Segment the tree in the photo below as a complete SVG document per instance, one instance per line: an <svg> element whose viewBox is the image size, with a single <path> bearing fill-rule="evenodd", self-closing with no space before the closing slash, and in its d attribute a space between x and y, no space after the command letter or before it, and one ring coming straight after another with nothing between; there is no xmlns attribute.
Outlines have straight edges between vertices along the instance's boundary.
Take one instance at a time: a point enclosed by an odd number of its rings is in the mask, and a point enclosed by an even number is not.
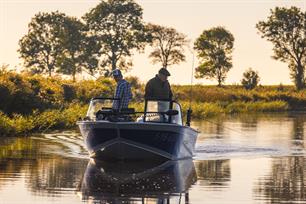
<svg viewBox="0 0 306 204"><path fill-rule="evenodd" d="M234 38L232 34L223 27L216 27L209 30L204 30L202 34L198 37L194 44L194 49L197 51L198 57L200 60L200 65L196 69L196 78L205 78L209 79L216 78L218 82L218 86L221 86L225 80L227 73L232 67L232 57L231 55L233 50Z"/></svg>
<svg viewBox="0 0 306 204"><path fill-rule="evenodd" d="M62 47L61 49L59 38L59 34L62 28L64 18L65 14L57 12L50 13L39 13L34 16L28 26L29 29L27 34L20 39L19 44L20 47L18 51L20 55L22 59L23 57L25 66L29 68L35 72L42 73L47 72L51 77L51 73L55 70L56 66L56 60L61 53Z"/></svg>
<svg viewBox="0 0 306 204"><path fill-rule="evenodd" d="M152 24L147 24L147 31L149 34L150 44L154 49L149 56L152 60L153 64L159 63L160 62L164 68L166 68L171 65L178 64L181 62L185 61L184 48L188 42L185 35L176 31L174 28L163 27L163 26Z"/></svg>
<svg viewBox="0 0 306 204"><path fill-rule="evenodd" d="M94 41L94 37L86 36L85 25L75 17L68 17L68 16L64 18L63 28L61 31L59 36L62 49L61 53L57 60L58 72L65 74L72 75L74 81L75 81L75 77L77 73L81 72L84 68L89 70L90 73L93 73L98 64L97 56L93 53L98 49L97 45Z"/></svg>
<svg viewBox="0 0 306 204"><path fill-rule="evenodd" d="M266 21L261 21L256 25L257 29L261 32L261 37L266 39L271 42L274 46L273 50L274 52L273 58L277 60L288 63L288 66L291 72L291 77L294 81L297 89L299 90L305 87L305 79L306 57L306 12L302 12L299 8L295 7L287 8L277 7L273 10L271 10L271 14Z"/></svg>
<svg viewBox="0 0 306 204"><path fill-rule="evenodd" d="M257 71L255 71L251 68L247 69L243 74L243 78L241 82L244 88L249 90L250 89L254 89L258 84L260 80L260 78Z"/></svg>
<svg viewBox="0 0 306 204"><path fill-rule="evenodd" d="M132 0L104 0L84 16L83 18L86 22L90 34L95 37L100 46L100 49L98 53L101 57L100 61L100 65L107 75L113 70L118 67L121 69L128 69L133 63L128 59L132 54L132 50L140 50L144 48L144 43L146 40L144 33L145 32L144 25L142 18L142 8Z"/></svg>

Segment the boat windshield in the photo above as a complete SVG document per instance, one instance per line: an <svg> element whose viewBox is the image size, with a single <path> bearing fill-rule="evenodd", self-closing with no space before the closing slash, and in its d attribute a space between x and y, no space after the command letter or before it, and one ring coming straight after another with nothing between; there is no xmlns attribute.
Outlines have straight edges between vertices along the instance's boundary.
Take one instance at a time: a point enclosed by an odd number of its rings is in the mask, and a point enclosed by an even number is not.
<svg viewBox="0 0 306 204"><path fill-rule="evenodd" d="M168 123L172 123L180 125L183 125L181 107L177 102L173 101L149 100L145 100L145 107L144 112L120 112L122 111L117 112L113 112L112 107L113 101L119 99L109 98L93 98L90 103L86 116L89 120L93 121L100 120L107 120L106 117L99 117L101 114L109 116L116 116L120 117L124 115L137 114L144 114L136 120L139 122L149 122ZM99 114L97 117L97 112Z"/></svg>
<svg viewBox="0 0 306 204"><path fill-rule="evenodd" d="M110 109L111 111L114 99L105 99L103 98L99 99L95 98L90 101L90 103L86 116L91 120L96 120L96 114L99 110L106 109Z"/></svg>
<svg viewBox="0 0 306 204"><path fill-rule="evenodd" d="M181 107L177 102L173 101L152 101L148 100L147 102L146 100L145 110L145 114L144 121L147 122L160 122L173 123L181 125L183 124L182 120ZM169 111L174 111L172 110L177 111L177 114L171 115L165 114Z"/></svg>

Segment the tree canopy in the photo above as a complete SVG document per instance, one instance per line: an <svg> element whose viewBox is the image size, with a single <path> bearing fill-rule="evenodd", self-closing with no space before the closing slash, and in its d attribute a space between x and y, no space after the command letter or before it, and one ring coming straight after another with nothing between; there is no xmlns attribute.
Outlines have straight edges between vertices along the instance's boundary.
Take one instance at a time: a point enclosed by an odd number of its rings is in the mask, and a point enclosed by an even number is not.
<svg viewBox="0 0 306 204"><path fill-rule="evenodd" d="M92 72L97 66L97 60L94 51L97 50L97 46L94 42L93 38L89 36L86 36L85 26L81 21L74 17L70 17L58 12L44 13L39 13L30 21L28 33L19 41L20 49L18 50L25 63L26 67L30 68L33 73L43 73L47 72L51 77L52 72L59 72L65 74L72 75L75 81L75 75L84 68L88 69Z"/></svg>
<svg viewBox="0 0 306 204"><path fill-rule="evenodd" d="M273 48L274 53L273 58L288 63L288 66L291 72L291 76L295 83L297 89L301 89L305 87L305 79L306 57L306 11L302 12L299 8L295 7L287 8L281 7L277 7L273 10L271 10L271 14L266 21L260 21L256 26L261 33L261 37L266 39L272 43L274 47Z"/></svg>
<svg viewBox="0 0 306 204"><path fill-rule="evenodd" d="M65 16L65 14L57 12L47 13L42 13L40 12L34 16L28 26L28 33L24 36L23 36L19 42L20 49L18 51L20 54L21 58L23 58L25 66L29 68L35 72L42 73L47 72L51 77L51 73L55 70L56 66L56 61L62 50L60 43L59 35L63 27L62 27Z"/></svg>
<svg viewBox="0 0 306 204"><path fill-rule="evenodd" d="M185 61L184 48L188 43L186 35L178 32L173 28L164 27L159 25L152 24L148 24L147 27L150 43L153 49L149 56L152 60L153 64L160 63L162 64L162 67L166 68L169 66Z"/></svg>
<svg viewBox="0 0 306 204"><path fill-rule="evenodd" d="M129 57L132 56L132 50L140 50L144 48L144 42L146 42L144 25L142 17L142 8L132 0L104 0L94 8L86 14L83 18L88 26L89 34L95 38L100 47L98 53L100 56L100 67L104 70L106 75L118 67L123 70L131 67L132 63Z"/></svg>
<svg viewBox="0 0 306 204"><path fill-rule="evenodd" d="M260 80L260 78L257 71L255 71L251 68L248 69L243 73L243 77L241 81L242 84L245 89L254 89L258 84Z"/></svg>
<svg viewBox="0 0 306 204"><path fill-rule="evenodd" d="M57 60L58 72L65 74L72 75L74 81L75 81L75 77L77 73L81 72L82 70L86 69L93 73L96 68L98 64L97 56L95 55L95 51L97 51L98 47L96 43L94 42L94 38L86 35L85 25L75 17L65 17L65 22L64 20L63 28L59 36L60 38L60 42L62 49L62 51Z"/></svg>
<svg viewBox="0 0 306 204"><path fill-rule="evenodd" d="M208 30L204 30L202 34L197 38L194 44L194 49L197 51L198 57L200 61L200 65L196 69L196 77L198 78L217 79L218 83L218 86L221 86L224 81L225 81L227 73L232 67L232 57L231 55L233 50L234 40L234 36L228 31L223 27L215 27Z"/></svg>

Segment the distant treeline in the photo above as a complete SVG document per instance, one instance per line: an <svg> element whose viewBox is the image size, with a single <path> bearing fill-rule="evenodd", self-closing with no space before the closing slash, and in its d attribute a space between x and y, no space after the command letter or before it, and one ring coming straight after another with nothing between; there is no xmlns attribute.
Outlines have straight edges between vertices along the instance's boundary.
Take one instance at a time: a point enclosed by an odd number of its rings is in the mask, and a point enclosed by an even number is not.
<svg viewBox="0 0 306 204"><path fill-rule="evenodd" d="M32 73L44 73L50 76L57 72L65 75L69 75L76 81L76 75L86 72L93 75L97 74L107 76L116 68L126 71L133 67L132 58L136 52L143 52L147 45L152 49L148 56L153 63L166 68L180 63L186 60L186 52L191 46L199 61L195 69L195 77L202 78L214 79L218 82L218 86L222 86L225 82L228 72L233 68L232 59L235 37L231 32L224 27L217 25L211 28L203 28L203 32L195 39L192 46L186 35L173 28L146 22L143 19L143 8L133 0L103 0L83 15L80 19L57 11L48 13L44 12L37 13L30 21L28 27L28 32L20 39L18 52L23 60L26 70ZM306 84L306 39L305 35L306 29L306 11L293 6L289 8L279 7L270 10L271 14L266 20L257 22L256 27L261 36L273 44L274 59L287 63L290 71L290 77L298 90L305 88ZM249 89L255 88L260 79L256 70L248 68L243 74L242 84ZM208 21L210 19L202 19Z"/></svg>

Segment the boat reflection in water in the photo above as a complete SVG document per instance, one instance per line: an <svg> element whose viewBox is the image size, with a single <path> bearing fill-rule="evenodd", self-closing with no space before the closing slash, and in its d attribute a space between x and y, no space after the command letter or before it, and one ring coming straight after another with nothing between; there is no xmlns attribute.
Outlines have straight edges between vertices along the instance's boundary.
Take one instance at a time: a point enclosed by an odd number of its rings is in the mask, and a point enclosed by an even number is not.
<svg viewBox="0 0 306 204"><path fill-rule="evenodd" d="M95 203L141 203L145 204L178 203L188 203L188 190L191 185L195 183L197 178L195 169L192 159L184 160L160 162L118 162L112 163L93 159L89 161L80 189L79 193L83 200L92 201Z"/></svg>

